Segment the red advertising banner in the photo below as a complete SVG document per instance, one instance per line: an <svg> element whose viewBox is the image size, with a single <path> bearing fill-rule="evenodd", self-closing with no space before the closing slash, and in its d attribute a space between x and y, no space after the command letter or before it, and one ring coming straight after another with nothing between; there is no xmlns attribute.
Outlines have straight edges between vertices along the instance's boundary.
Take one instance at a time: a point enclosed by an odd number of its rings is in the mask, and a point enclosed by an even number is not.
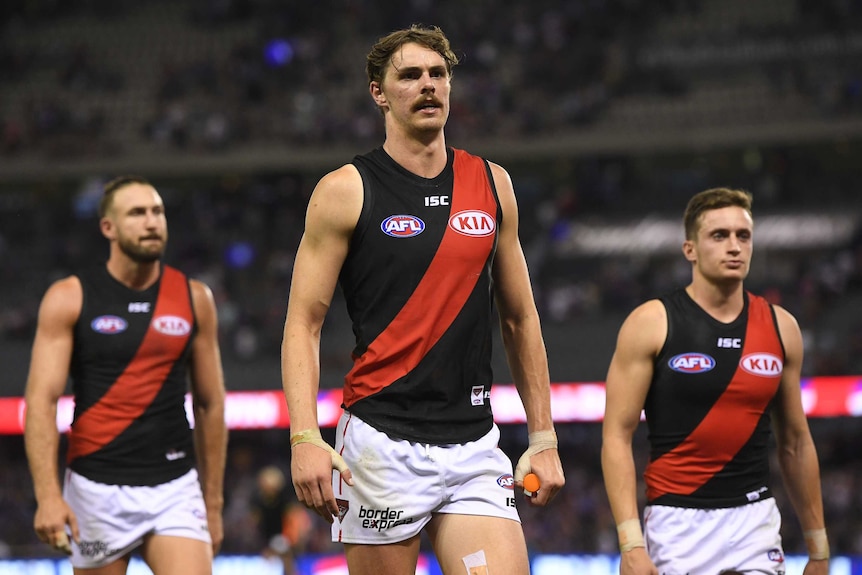
<svg viewBox="0 0 862 575"><path fill-rule="evenodd" d="M862 417L862 376L805 377L802 382L802 402L808 417ZM289 417L286 403L282 391L231 392L226 395L226 419L229 429L268 429L289 427ZM603 382L557 383L551 385L552 414L555 422L596 422L602 420L605 404L605 391ZM492 387L491 402L497 424L525 423L525 414L516 389L512 384L498 384ZM11 435L24 433L25 400L19 397L0 398L0 434ZM321 427L334 427L341 413L341 390L322 390L318 398L318 415ZM67 431L73 418L74 402L70 396L64 396L59 401L57 422L60 432ZM191 422L191 399L186 397L186 410Z"/></svg>

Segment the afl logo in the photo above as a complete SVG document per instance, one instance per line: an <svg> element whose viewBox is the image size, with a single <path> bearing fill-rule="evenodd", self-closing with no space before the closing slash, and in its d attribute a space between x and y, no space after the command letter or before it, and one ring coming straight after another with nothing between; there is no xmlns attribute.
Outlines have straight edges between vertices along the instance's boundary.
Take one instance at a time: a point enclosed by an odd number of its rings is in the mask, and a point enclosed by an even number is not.
<svg viewBox="0 0 862 575"><path fill-rule="evenodd" d="M482 237L490 235L494 233L496 226L496 222L490 215L485 212L477 210L466 210L457 213L450 217L449 222L449 227L460 234L477 237Z"/></svg>
<svg viewBox="0 0 862 575"><path fill-rule="evenodd" d="M91 328L95 331L102 334L116 334L124 332L128 326L127 321L120 317L112 315L104 315L96 318L91 321Z"/></svg>
<svg viewBox="0 0 862 575"><path fill-rule="evenodd" d="M740 367L745 371L751 374L760 376L769 377L777 376L781 374L783 370L783 363L782 359L772 354L766 353L754 353L743 356L740 362Z"/></svg>
<svg viewBox="0 0 862 575"><path fill-rule="evenodd" d="M425 223L417 217L409 215L394 215L385 219L381 224L381 230L389 236L399 238L406 238L415 236L423 232L425 228Z"/></svg>
<svg viewBox="0 0 862 575"><path fill-rule="evenodd" d="M183 336L188 334L191 329L189 322L183 318L176 316L167 315L155 317L152 322L153 328L160 333L170 336Z"/></svg>
<svg viewBox="0 0 862 575"><path fill-rule="evenodd" d="M497 478L497 483L502 487L506 489L513 490L515 484L513 476L510 474L505 474Z"/></svg>
<svg viewBox="0 0 862 575"><path fill-rule="evenodd" d="M712 370L716 364L715 360L711 356L704 354L691 352L674 356L669 360L668 365L672 370L683 373L703 373Z"/></svg>

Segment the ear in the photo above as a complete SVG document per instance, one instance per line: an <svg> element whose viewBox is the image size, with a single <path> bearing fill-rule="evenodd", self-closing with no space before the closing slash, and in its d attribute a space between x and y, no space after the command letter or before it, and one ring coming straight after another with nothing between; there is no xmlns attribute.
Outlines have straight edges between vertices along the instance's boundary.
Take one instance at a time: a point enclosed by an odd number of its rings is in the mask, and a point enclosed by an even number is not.
<svg viewBox="0 0 862 575"><path fill-rule="evenodd" d="M369 85L369 91L376 104L380 107L387 105L387 100L386 96L383 91L381 83L376 81L372 81Z"/></svg>
<svg viewBox="0 0 862 575"><path fill-rule="evenodd" d="M690 262L694 263L697 259L696 249L695 242L691 240L685 240L682 246L682 251L686 259Z"/></svg>
<svg viewBox="0 0 862 575"><path fill-rule="evenodd" d="M100 220L100 231L104 237L110 240L116 239L115 227L112 221L109 218L105 217Z"/></svg>

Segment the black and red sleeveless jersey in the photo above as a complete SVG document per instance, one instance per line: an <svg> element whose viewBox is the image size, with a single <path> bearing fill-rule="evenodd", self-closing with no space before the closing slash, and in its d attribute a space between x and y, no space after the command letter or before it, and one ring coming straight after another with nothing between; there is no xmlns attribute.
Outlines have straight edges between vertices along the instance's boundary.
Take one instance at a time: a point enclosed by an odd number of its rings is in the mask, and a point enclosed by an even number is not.
<svg viewBox="0 0 862 575"><path fill-rule="evenodd" d="M190 342L196 330L188 278L170 266L162 266L160 280L144 291L132 290L115 280L102 265L78 275L83 289L82 311L74 329L74 346L70 372L75 400L74 418L70 432L67 458L70 468L84 476L101 483L127 485L157 485L181 476L194 466L193 438L185 410Z"/></svg>
<svg viewBox="0 0 862 575"><path fill-rule="evenodd" d="M707 508L732 507L770 497L768 450L770 435L770 411L779 387L785 356L773 308L764 298L745 292L743 311L737 319L727 324L717 321L693 301L683 288L660 299L667 310L668 326L667 339L656 361L654 375L645 405L651 450L650 460L644 475L649 503L682 507Z"/></svg>
<svg viewBox="0 0 862 575"><path fill-rule="evenodd" d="M380 148L353 159L364 184L364 203L340 277L355 335L354 366L345 378L344 407L378 429L395 438L431 444L461 443L477 439L489 431L493 422L490 404L493 303L491 271L502 214L488 163L461 150L449 149L447 167L435 178L425 179L403 169Z"/></svg>

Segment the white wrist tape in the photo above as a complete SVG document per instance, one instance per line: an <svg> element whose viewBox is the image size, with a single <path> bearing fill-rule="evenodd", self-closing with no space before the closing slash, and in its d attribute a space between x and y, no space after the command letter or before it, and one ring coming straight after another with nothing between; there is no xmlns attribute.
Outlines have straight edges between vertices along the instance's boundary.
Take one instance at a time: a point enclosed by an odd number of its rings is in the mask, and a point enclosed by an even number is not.
<svg viewBox="0 0 862 575"><path fill-rule="evenodd" d="M549 449L557 449L558 445L556 434L554 430L546 430L542 431L537 431L529 434L529 447L519 459L514 471L514 477L517 482L521 482L527 473L531 471L530 457L536 454Z"/></svg>
<svg viewBox="0 0 862 575"><path fill-rule="evenodd" d="M825 528L808 530L803 533L810 560L824 560L829 559L830 555L828 540Z"/></svg>
<svg viewBox="0 0 862 575"><path fill-rule="evenodd" d="M332 468L342 472L348 469L348 467L342 456L335 451L331 446L322 439L319 429L307 429L291 434L290 439L290 444L291 448L302 443L309 443L329 452L331 456Z"/></svg>
<svg viewBox="0 0 862 575"><path fill-rule="evenodd" d="M645 543L639 519L629 519L617 525L620 552L624 553L638 547L645 547Z"/></svg>

